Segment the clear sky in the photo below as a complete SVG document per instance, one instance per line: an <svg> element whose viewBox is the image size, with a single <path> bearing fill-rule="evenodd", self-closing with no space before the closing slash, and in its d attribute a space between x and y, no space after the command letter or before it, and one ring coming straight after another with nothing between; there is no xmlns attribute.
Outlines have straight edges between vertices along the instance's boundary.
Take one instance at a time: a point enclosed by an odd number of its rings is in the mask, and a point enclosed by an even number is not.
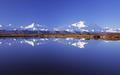
<svg viewBox="0 0 120 75"><path fill-rule="evenodd" d="M120 0L0 0L0 24L8 24L23 25L30 24L33 22L35 22L46 25L47 26L56 26L67 25L72 23L77 22L80 20L87 22L87 24L97 24L101 26L108 25L108 26L113 25L120 25Z"/></svg>

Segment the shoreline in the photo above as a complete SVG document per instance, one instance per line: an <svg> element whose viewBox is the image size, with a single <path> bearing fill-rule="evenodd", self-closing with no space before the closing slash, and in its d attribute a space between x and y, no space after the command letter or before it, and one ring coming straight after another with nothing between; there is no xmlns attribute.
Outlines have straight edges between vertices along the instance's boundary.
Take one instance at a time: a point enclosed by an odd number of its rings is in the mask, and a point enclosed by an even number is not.
<svg viewBox="0 0 120 75"><path fill-rule="evenodd" d="M85 33L58 33L60 32L54 33L23 33L15 32L17 33L13 32L15 33L11 32L0 32L0 38L19 38L19 37L23 38L27 37L38 38L74 38L79 39L84 38L90 40L88 39L93 39L98 40L96 39L107 40L120 40L120 33L106 33L108 32L100 33L89 33L91 32L87 33L89 32Z"/></svg>

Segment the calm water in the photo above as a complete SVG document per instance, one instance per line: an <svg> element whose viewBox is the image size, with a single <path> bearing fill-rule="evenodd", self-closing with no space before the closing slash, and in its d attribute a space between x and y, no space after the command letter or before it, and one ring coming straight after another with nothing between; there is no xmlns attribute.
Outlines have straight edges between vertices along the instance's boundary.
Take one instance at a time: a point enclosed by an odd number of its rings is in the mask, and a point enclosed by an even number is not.
<svg viewBox="0 0 120 75"><path fill-rule="evenodd" d="M120 75L120 42L118 41L111 41L95 40L75 39L68 38L66 39L55 39L49 38L51 39L43 38L25 38L17 39L7 38L5 39L0 39L0 75L15 75L13 74L20 75L64 75Z"/></svg>

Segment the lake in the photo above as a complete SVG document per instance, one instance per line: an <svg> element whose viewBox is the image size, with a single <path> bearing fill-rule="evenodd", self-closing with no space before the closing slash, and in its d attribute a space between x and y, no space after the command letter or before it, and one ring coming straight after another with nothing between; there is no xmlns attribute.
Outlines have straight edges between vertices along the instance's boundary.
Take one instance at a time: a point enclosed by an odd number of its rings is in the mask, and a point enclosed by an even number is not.
<svg viewBox="0 0 120 75"><path fill-rule="evenodd" d="M115 41L97 40L85 40L84 38L80 39L66 38L67 39L57 38L1 38L0 41L0 74L3 75L120 75L120 41Z"/></svg>

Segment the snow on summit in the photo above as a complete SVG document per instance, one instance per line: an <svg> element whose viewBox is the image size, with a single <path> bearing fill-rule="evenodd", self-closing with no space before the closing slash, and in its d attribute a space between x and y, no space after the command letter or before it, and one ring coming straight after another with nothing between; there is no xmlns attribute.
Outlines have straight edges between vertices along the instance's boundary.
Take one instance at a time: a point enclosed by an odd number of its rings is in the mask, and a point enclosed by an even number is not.
<svg viewBox="0 0 120 75"><path fill-rule="evenodd" d="M76 27L80 29L86 27L85 22L84 21L80 21L78 22L73 24L70 26Z"/></svg>
<svg viewBox="0 0 120 75"><path fill-rule="evenodd" d="M68 25L66 25L58 27L52 28L39 24L34 22L28 25L23 25L19 26L10 24L6 25L0 25L0 30L16 30L14 31L19 30L25 30L38 31L36 30L41 31L64 31L76 33L77 32L109 32L120 33L120 27L113 27L115 28L111 27L100 27L99 25L93 24L86 25L85 21L78 21L78 22Z"/></svg>
<svg viewBox="0 0 120 75"><path fill-rule="evenodd" d="M104 27L103 30L105 32L109 32L116 33L120 33L120 28L119 27L117 28L108 27Z"/></svg>
<svg viewBox="0 0 120 75"><path fill-rule="evenodd" d="M33 23L29 25L24 27L25 29L29 29L34 28L35 24L36 23Z"/></svg>
<svg viewBox="0 0 120 75"><path fill-rule="evenodd" d="M25 26L20 26L21 29L28 30L34 30L32 31L37 30L45 31L49 30L45 27L39 24L33 23L32 24Z"/></svg>
<svg viewBox="0 0 120 75"><path fill-rule="evenodd" d="M1 25L0 25L1 28L3 26Z"/></svg>

